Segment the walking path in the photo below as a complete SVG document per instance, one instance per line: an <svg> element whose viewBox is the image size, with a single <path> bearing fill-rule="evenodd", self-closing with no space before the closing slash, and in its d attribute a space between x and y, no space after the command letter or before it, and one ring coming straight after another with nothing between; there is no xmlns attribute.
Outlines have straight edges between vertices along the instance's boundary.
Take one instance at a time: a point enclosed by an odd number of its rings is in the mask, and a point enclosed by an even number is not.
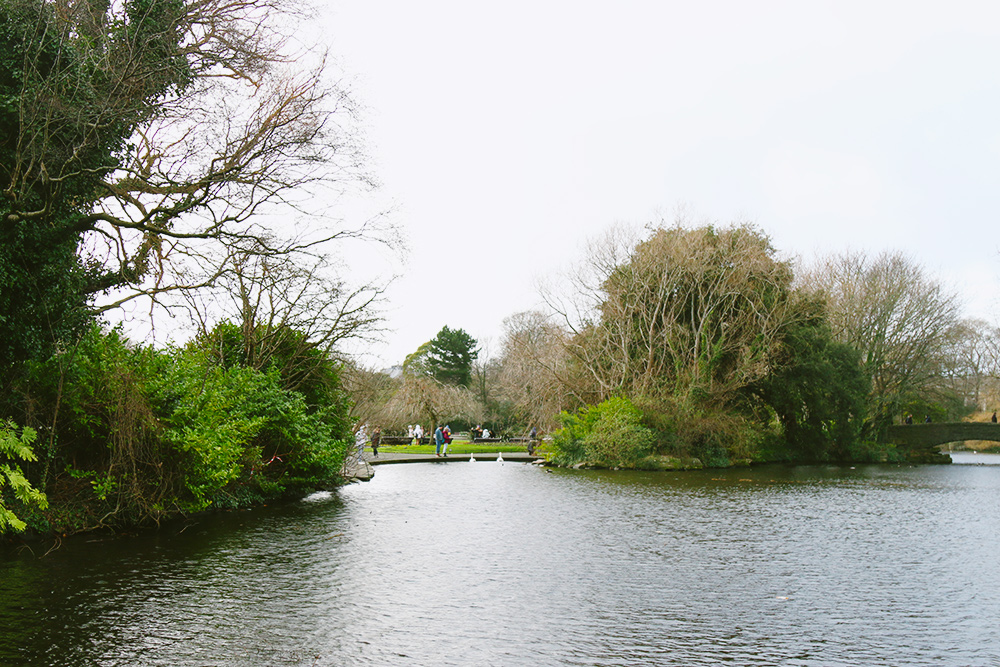
<svg viewBox="0 0 1000 667"><path fill-rule="evenodd" d="M426 462L470 462L470 454L450 454L440 457L433 454L403 453L395 452L381 452L377 458L366 450L362 461L357 461L355 466L347 471L347 477L349 481L369 481L374 474L374 466L388 464ZM536 455L530 455L525 452L502 452L503 461L529 463L545 459ZM497 461L498 453L493 453L478 453L474 455L475 461Z"/></svg>

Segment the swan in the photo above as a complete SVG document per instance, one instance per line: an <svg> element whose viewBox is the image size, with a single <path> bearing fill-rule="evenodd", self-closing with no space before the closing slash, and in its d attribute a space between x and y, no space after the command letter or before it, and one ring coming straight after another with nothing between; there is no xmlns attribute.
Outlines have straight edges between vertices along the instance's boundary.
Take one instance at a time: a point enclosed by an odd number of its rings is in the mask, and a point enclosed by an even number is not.
<svg viewBox="0 0 1000 667"><path fill-rule="evenodd" d="M475 462L474 453L472 453L471 455L470 453L470 457L469 461L471 462Z"/></svg>
<svg viewBox="0 0 1000 667"><path fill-rule="evenodd" d="M504 460L502 456L502 452L498 452L498 456L497 461L502 464Z"/></svg>

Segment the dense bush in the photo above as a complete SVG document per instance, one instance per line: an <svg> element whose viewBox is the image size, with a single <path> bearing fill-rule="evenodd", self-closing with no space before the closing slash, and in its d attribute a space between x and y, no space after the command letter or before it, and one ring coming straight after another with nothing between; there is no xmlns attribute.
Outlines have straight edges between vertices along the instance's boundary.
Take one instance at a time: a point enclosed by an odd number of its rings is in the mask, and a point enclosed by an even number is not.
<svg viewBox="0 0 1000 667"><path fill-rule="evenodd" d="M233 497L266 497L292 490L322 486L336 479L347 446L336 424L326 423L323 412L310 412L302 394L281 389L281 379L276 372L265 373L242 366L223 368L213 363L208 355L188 351L177 355L175 362L156 388L165 427L164 439L179 455L184 488L190 493L184 505L186 509L203 509L221 498L233 505Z"/></svg>
<svg viewBox="0 0 1000 667"><path fill-rule="evenodd" d="M119 332L92 328L79 343L46 361L30 365L27 379L20 385L25 421L39 428L38 461L25 468L25 474L38 487L47 491L53 504L47 513L28 516L38 528L68 531L104 525L121 525L161 519L174 513L243 505L337 484L350 436L348 403L331 359L315 365L312 382L303 382L310 395L286 388L287 380L273 364L266 371L239 364L222 364L217 356L194 345L167 352L130 344Z"/></svg>
<svg viewBox="0 0 1000 667"><path fill-rule="evenodd" d="M799 461L859 460L851 453L859 441L867 412L865 399L870 389L870 380L863 374L860 353L850 346L835 340L831 331L820 317L790 326L783 340L782 348L771 373L760 381L748 387L746 394L753 404L763 404L778 425L778 445L774 447L776 458Z"/></svg>
<svg viewBox="0 0 1000 667"><path fill-rule="evenodd" d="M696 458L708 467L723 467L738 462L763 460L762 448L768 434L767 430L758 422L746 419L742 415L694 408L684 401L663 399L655 400L646 399L637 402L642 411L643 421L656 435L656 447L657 453L684 458Z"/></svg>
<svg viewBox="0 0 1000 667"><path fill-rule="evenodd" d="M612 467L633 467L639 459L651 454L656 439L654 433L642 423L642 415L639 409L626 398L613 397L597 405L583 408L574 414L563 412L560 419L562 427L553 434L553 445L556 452L555 458L558 463L569 465L585 461L590 463Z"/></svg>

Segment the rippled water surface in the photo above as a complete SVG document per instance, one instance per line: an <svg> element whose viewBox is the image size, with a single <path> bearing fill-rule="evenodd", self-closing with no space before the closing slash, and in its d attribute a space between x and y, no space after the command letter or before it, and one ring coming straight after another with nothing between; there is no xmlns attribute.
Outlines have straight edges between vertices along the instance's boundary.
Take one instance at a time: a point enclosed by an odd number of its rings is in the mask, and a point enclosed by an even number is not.
<svg viewBox="0 0 1000 667"><path fill-rule="evenodd" d="M1000 456L962 454L951 467L778 467L683 473L551 471L527 465L459 462L380 466L373 481L279 507L208 517L131 538L72 538L42 558L47 545L0 552L0 665L119 665L224 666L473 665L981 665L1000 666Z"/></svg>

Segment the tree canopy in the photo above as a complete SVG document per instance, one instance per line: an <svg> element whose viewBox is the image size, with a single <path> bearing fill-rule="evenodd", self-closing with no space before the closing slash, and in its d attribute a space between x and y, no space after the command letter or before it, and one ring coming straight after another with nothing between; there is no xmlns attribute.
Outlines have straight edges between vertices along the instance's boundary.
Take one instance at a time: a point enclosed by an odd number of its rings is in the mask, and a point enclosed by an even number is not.
<svg viewBox="0 0 1000 667"><path fill-rule="evenodd" d="M306 251L324 240L356 232L333 228L280 238L257 221L279 205L302 208L318 188L348 181L367 182L355 143L333 116L353 117L350 98L326 80L324 57L292 52L288 37L296 5L272 0L149 0L56 2L52 0L0 0L0 239L0 276L5 286L0 302L0 365L45 353L58 341L82 330L88 313L114 307L130 299L207 285L233 265L230 257L248 252L267 255Z"/></svg>
<svg viewBox="0 0 1000 667"><path fill-rule="evenodd" d="M748 226L736 226L728 228L658 228L633 248L609 249L606 244L592 251L590 262L596 273L596 305L591 316L573 324L576 334L568 348L593 380L596 398L602 400L620 392L636 396L678 395L686 401L728 402L739 390L765 374L784 329L795 315L789 298L793 273L789 265L776 259L768 237Z"/></svg>
<svg viewBox="0 0 1000 667"><path fill-rule="evenodd" d="M463 386L468 386L471 379L472 365L478 356L477 341L462 329L450 329L446 324L431 341L427 353L427 367L431 375L441 383Z"/></svg>
<svg viewBox="0 0 1000 667"><path fill-rule="evenodd" d="M846 253L830 257L806 277L805 284L821 293L828 306L831 327L835 337L860 351L863 370L871 382L868 398L868 430L874 438L901 413L904 405L939 388L948 363L950 348L959 327L959 306L957 297L927 275L924 269L899 252L885 252L873 257L857 253Z"/></svg>

